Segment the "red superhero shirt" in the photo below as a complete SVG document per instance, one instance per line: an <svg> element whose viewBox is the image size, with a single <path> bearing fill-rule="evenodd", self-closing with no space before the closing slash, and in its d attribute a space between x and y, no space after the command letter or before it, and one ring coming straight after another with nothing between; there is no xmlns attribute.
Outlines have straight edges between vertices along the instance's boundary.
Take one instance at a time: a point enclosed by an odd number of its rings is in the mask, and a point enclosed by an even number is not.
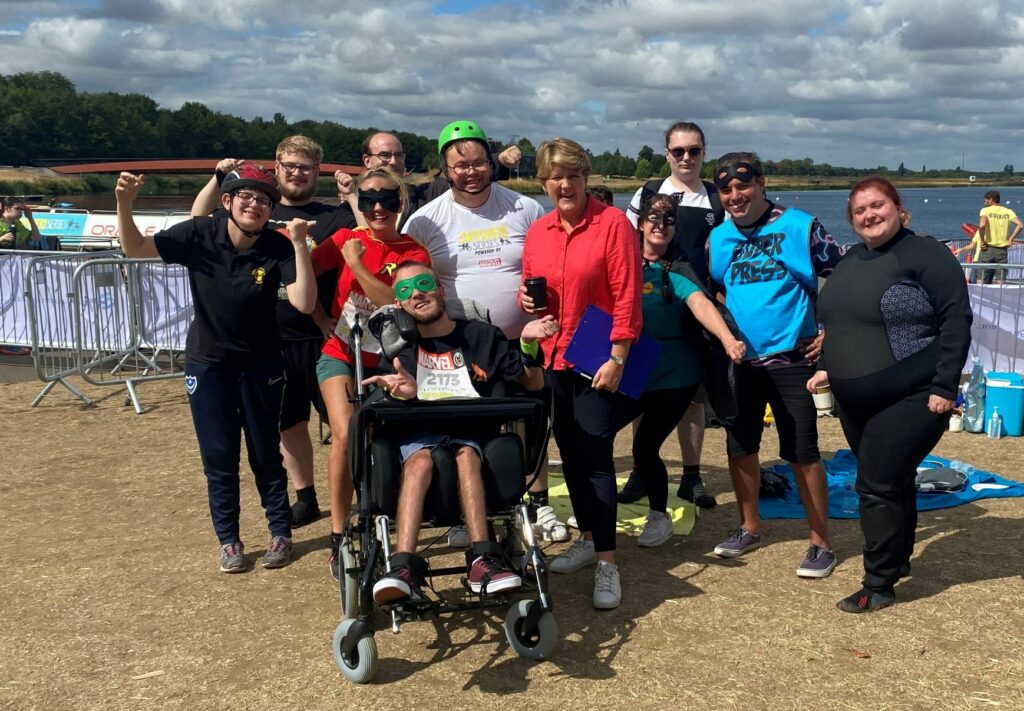
<svg viewBox="0 0 1024 711"><path fill-rule="evenodd" d="M377 308L365 294L362 287L345 262L342 252L343 244L352 239L360 239L365 247L362 262L370 272L384 284L393 285L393 271L399 264L410 261L417 261L430 264L429 254L420 243L402 234L398 240L387 242L373 237L367 228L359 228L355 230L341 229L316 247L311 256L314 268L319 271L339 269L338 281L331 311L332 317L338 319L339 327L335 334L325 342L322 353L349 363L353 361L347 341L342 338L348 331L356 314L363 316L363 322ZM365 367L377 367L379 358L379 346L364 328L363 347L363 363Z"/></svg>

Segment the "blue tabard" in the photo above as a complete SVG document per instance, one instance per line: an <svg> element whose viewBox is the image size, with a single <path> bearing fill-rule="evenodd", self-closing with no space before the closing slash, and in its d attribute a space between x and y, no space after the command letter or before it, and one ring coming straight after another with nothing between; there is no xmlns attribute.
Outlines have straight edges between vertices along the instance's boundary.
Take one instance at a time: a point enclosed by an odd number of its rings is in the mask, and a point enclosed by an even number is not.
<svg viewBox="0 0 1024 711"><path fill-rule="evenodd" d="M788 207L778 218L760 227L749 237L741 232L731 220L715 227L710 236L709 254L710 272L713 280L724 287L727 306L735 319L747 348L746 359L756 359L793 349L801 338L814 336L817 331L815 311L810 294L817 291L817 282L810 252L810 231L814 218L801 210Z"/></svg>

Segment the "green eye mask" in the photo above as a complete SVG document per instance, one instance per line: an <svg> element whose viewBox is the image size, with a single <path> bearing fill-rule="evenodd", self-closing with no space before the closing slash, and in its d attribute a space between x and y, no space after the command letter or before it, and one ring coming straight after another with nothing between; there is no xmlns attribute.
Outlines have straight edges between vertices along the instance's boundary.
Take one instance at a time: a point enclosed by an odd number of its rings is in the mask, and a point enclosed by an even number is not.
<svg viewBox="0 0 1024 711"><path fill-rule="evenodd" d="M414 290L418 290L423 293L428 293L436 290L438 286L434 276L428 273L425 273L395 282L394 287L395 296L400 302L409 299L413 294Z"/></svg>

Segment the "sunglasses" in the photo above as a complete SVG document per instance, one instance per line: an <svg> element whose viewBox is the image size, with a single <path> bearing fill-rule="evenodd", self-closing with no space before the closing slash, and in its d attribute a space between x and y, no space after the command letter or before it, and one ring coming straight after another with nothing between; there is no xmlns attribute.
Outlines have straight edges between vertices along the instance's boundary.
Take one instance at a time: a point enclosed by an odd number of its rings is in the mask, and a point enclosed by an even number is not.
<svg viewBox="0 0 1024 711"><path fill-rule="evenodd" d="M437 290L438 286L436 280L432 274L424 273L412 277L395 282L394 287L395 297L400 301L404 301L410 298L415 290L419 290L422 293L426 294Z"/></svg>
<svg viewBox="0 0 1024 711"><path fill-rule="evenodd" d="M690 146L688 147L681 147L667 148L668 153L672 155L674 158L679 159L687 155L695 159L700 157L703 152L703 148L700 146Z"/></svg>
<svg viewBox="0 0 1024 711"><path fill-rule="evenodd" d="M358 202L357 204L359 211L365 213L372 212L378 203L386 211L394 213L400 212L402 205L400 191L397 189L380 189L372 190L358 190Z"/></svg>
<svg viewBox="0 0 1024 711"><path fill-rule="evenodd" d="M645 221L653 225L661 225L665 227L674 226L676 223L676 217L673 213L669 213L657 211L652 211L645 216Z"/></svg>

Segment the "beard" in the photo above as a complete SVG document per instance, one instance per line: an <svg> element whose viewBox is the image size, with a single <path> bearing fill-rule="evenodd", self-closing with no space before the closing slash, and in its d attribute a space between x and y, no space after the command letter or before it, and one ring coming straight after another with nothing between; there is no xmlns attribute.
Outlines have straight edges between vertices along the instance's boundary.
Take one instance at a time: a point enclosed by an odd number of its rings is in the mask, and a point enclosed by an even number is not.
<svg viewBox="0 0 1024 711"><path fill-rule="evenodd" d="M444 306L439 302L435 302L432 309L425 313L413 311L406 312L419 324L429 325L438 321L444 314Z"/></svg>
<svg viewBox="0 0 1024 711"><path fill-rule="evenodd" d="M309 200L315 195L317 187L315 179L300 187L291 185L286 182L280 182L279 186L282 196L293 202L304 202Z"/></svg>

